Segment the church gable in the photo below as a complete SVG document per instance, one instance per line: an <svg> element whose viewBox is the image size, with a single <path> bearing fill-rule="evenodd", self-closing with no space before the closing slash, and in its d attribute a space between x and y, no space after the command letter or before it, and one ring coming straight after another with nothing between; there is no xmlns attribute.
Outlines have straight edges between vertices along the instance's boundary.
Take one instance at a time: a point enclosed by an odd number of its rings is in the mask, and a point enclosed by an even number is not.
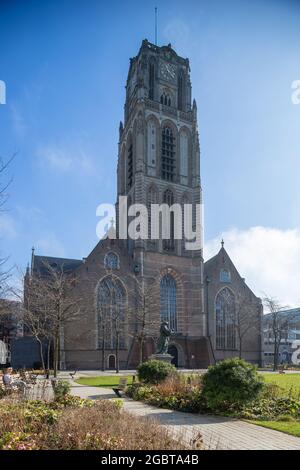
<svg viewBox="0 0 300 470"><path fill-rule="evenodd" d="M261 301L251 290L246 284L244 279L240 275L225 249L222 241L222 247L218 253L204 264L205 305L208 318L207 325L208 330L207 334L211 337L211 341L213 346L215 359L216 361L231 357L244 357L249 361L259 365L261 358L261 336L260 338L262 308Z"/></svg>
<svg viewBox="0 0 300 470"><path fill-rule="evenodd" d="M226 286L233 288L239 286L239 289L242 289L243 293L251 297L251 298L259 300L252 291L246 283L244 278L241 276L224 247L222 241L222 247L219 252L215 256L204 263L204 279L206 279L217 288L219 286L220 289Z"/></svg>

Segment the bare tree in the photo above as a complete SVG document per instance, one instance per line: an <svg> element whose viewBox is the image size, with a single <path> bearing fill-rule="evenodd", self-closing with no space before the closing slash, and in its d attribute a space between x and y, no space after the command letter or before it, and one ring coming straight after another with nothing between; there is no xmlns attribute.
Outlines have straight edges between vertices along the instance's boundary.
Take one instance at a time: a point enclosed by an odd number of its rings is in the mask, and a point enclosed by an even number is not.
<svg viewBox="0 0 300 470"><path fill-rule="evenodd" d="M8 198L8 194L7 192L8 188L11 183L12 179L6 177L7 170L9 166L15 155L13 156L5 161L1 156L0 159L0 214L5 211L4 207L6 203ZM8 260L8 256L2 257L0 255L0 298L6 298L9 289L7 282L11 274L11 270L6 268L6 264Z"/></svg>
<svg viewBox="0 0 300 470"><path fill-rule="evenodd" d="M23 308L23 320L26 331L35 338L39 345L40 360L44 371L49 370L50 364L50 349L52 340L51 323L51 306L48 300L47 284L44 281L39 275L33 277L25 276L26 281ZM47 364L44 355L44 346L46 340L48 344L47 353Z"/></svg>
<svg viewBox="0 0 300 470"><path fill-rule="evenodd" d="M107 349L114 349L116 361L115 362L116 372L119 373L119 352L125 337L126 323L127 299L125 293L118 277L113 274L112 270L107 269L98 293L97 305L97 309L100 321L98 334L101 342L102 360L102 370L105 370L105 355Z"/></svg>
<svg viewBox="0 0 300 470"><path fill-rule="evenodd" d="M274 346L274 350L273 371L277 370L278 366L279 358L280 346L281 342L287 334L289 325L293 318L293 315L285 314L283 316L283 311L287 309L287 306L283 306L274 298L265 296L264 303L271 317L271 321L268 325L269 331L269 337L273 342Z"/></svg>
<svg viewBox="0 0 300 470"><path fill-rule="evenodd" d="M64 339L64 329L67 324L78 318L80 311L80 299L72 295L76 280L75 276L71 273L66 272L63 264L59 266L53 266L49 263L44 263L47 273L43 280L44 284L44 289L45 301L47 305L47 312L49 324L49 333L53 339L53 359L54 377L57 377L57 371L63 358L61 356Z"/></svg>
<svg viewBox="0 0 300 470"><path fill-rule="evenodd" d="M45 261L43 265L42 273L38 272L32 273L26 280L24 299L24 319L29 331L37 340L40 346L41 361L45 369L45 361L43 355L43 343L48 340L47 363L47 368L49 368L50 345L52 344L53 350L53 361L54 377L56 377L61 362L63 362L62 353L64 338L64 329L67 324L78 318L80 310L80 298L73 296L73 291L76 281L76 279L72 273L66 271L63 264L53 266L49 262Z"/></svg>
<svg viewBox="0 0 300 470"><path fill-rule="evenodd" d="M159 273L146 281L143 277L139 277L129 274L127 280L126 291L121 293L122 289L119 278L112 270L107 269L106 274L102 280L102 286L98 292L97 307L99 318L98 333L99 343L102 359L101 369L105 371L105 357L108 350L114 349L116 360L116 372L119 372L119 353L126 336L131 338L131 342L128 353L127 364L129 363L134 344L138 342L140 361L142 363L144 356L144 349L147 338L157 335L159 328L159 315L157 311L159 300L159 285L157 281L159 278ZM91 281L93 275L89 272L89 280ZM128 303L128 297L135 300Z"/></svg>
<svg viewBox="0 0 300 470"><path fill-rule="evenodd" d="M236 305L234 321L234 325L236 333L238 338L239 350L239 358L242 358L243 346L245 340L251 331L261 332L261 311L259 307L255 304L251 300L245 293L238 295L236 299Z"/></svg>
<svg viewBox="0 0 300 470"><path fill-rule="evenodd" d="M160 273L158 272L153 277L145 279L142 273L141 277L134 276L134 292L131 293L135 299L135 305L128 313L130 328L132 339L132 346L129 351L128 363L129 361L134 343L137 342L139 347L139 363L142 363L144 359L144 352L146 340L149 338L155 338L158 334L160 323L159 306L160 302L159 285Z"/></svg>

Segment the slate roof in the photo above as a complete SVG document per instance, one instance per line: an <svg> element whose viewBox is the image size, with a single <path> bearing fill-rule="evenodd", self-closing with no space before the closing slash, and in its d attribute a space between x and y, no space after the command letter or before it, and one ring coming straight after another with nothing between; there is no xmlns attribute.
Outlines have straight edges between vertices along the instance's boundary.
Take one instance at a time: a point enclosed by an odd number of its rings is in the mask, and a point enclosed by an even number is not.
<svg viewBox="0 0 300 470"><path fill-rule="evenodd" d="M34 255L33 260L33 272L37 272L41 275L47 275L47 266L51 266L53 268L63 269L66 274L69 274L78 268L83 262L83 260L63 258L46 256L40 256Z"/></svg>

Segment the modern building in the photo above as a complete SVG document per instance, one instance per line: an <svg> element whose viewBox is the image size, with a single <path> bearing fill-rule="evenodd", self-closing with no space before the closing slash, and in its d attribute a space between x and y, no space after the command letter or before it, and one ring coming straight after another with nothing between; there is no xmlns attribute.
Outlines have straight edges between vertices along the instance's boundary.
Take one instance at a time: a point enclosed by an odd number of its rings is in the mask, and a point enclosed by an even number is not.
<svg viewBox="0 0 300 470"><path fill-rule="evenodd" d="M280 342L279 351L278 363L291 363L292 356L296 349L296 340L300 346L300 308L283 310L276 315L276 322L282 331L282 338ZM270 313L264 315L263 320L264 351L264 364L273 364L274 360L274 336L272 327L273 319L273 315Z"/></svg>
<svg viewBox="0 0 300 470"><path fill-rule="evenodd" d="M0 348L1 352L0 356L0 365L9 364L11 361L11 356L12 344L14 340L23 336L23 325L21 311L22 306L21 302L5 299L0 299L0 340L1 344Z"/></svg>

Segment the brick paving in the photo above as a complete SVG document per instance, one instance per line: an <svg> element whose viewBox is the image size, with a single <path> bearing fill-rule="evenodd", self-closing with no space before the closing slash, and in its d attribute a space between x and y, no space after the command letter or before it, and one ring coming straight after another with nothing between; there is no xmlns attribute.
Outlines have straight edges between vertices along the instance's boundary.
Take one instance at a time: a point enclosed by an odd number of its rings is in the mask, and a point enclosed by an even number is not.
<svg viewBox="0 0 300 470"><path fill-rule="evenodd" d="M135 415L157 420L161 425L165 426L174 436L180 436L189 445L193 446L201 433L205 449L232 450L300 450L300 438L277 431L265 428L239 420L223 417L208 416L181 412L158 408L134 401L128 398L124 398L124 410ZM104 398L117 398L112 390L107 388L93 387L86 386L73 383L72 389L72 393L83 398L101 399Z"/></svg>

